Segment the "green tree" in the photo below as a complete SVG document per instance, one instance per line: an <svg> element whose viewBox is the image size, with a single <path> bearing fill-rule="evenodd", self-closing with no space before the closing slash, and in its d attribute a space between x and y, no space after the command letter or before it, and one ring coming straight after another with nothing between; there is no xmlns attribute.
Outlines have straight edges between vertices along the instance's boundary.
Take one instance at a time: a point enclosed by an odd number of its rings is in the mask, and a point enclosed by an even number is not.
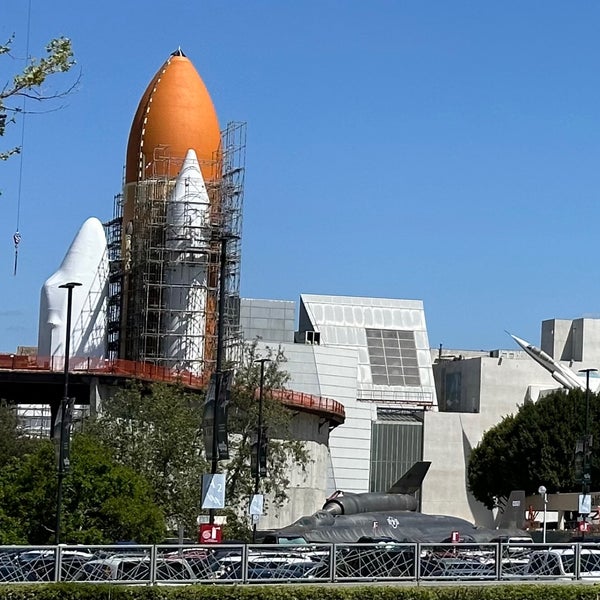
<svg viewBox="0 0 600 600"><path fill-rule="evenodd" d="M56 99L64 96L70 92L74 86L60 92L48 93L44 90L43 86L49 76L59 73L69 71L74 64L71 41L63 36L50 41L46 47L46 56L42 58L29 60L24 69L13 76L11 80L5 82L0 89L0 137L4 135L7 123L13 122L16 114L22 112L22 99L27 98L40 102ZM14 37L12 37L5 43L0 45L0 55L11 58L11 49ZM12 155L19 152L19 146L0 152L0 160L6 160Z"/></svg>
<svg viewBox="0 0 600 600"><path fill-rule="evenodd" d="M509 496L511 490L520 489L532 495L542 483L550 490L558 492L572 492L581 490L581 483L576 479L574 462L576 441L584 436L586 408L585 395L581 390L567 391L560 390L551 393L534 403L528 403L521 407L516 414L506 417L497 425L486 432L477 447L472 451L468 466L468 486L475 497L490 509L501 499ZM597 396L592 394L590 398L590 431L597 434L600 423L600 409ZM600 482L600 464L598 460L592 459L592 481ZM594 435L594 448L597 454L600 435Z"/></svg>
<svg viewBox="0 0 600 600"><path fill-rule="evenodd" d="M300 469L304 472L310 457L303 441L294 438L291 429L293 412L282 404L275 390L284 390L290 376L284 369L285 357L281 349L268 349L260 356L271 360L265 363L263 390L263 422L268 440L267 467L266 475L260 477L260 493L265 494L275 511L288 500L289 473ZM249 502L254 490L255 477L251 469L252 446L256 439L258 423L260 380L261 365L257 361L259 353L256 342L245 345L241 362L236 372L231 391L231 402L228 419L231 458L226 465L227 477L226 496L227 506L238 507L237 513L240 517L248 513Z"/></svg>
<svg viewBox="0 0 600 600"><path fill-rule="evenodd" d="M73 543L112 543L124 539L134 539L140 543L160 542L164 535L164 518L160 509L153 504L151 487L144 478L130 469L116 463L111 457L109 451L88 435L76 434L73 439L71 455L71 468L64 481L62 520L63 540ZM0 470L0 497L2 509L0 513L0 542L40 544L53 543L56 509L56 447L49 439L39 443L34 452L13 459Z"/></svg>
<svg viewBox="0 0 600 600"><path fill-rule="evenodd" d="M19 425L16 409L4 401L0 400L0 464L5 464L13 458L22 456L33 450L39 441L38 439L30 437L27 432Z"/></svg>
<svg viewBox="0 0 600 600"><path fill-rule="evenodd" d="M210 466L206 460L203 436L204 396L187 392L180 386L157 383L151 385L133 384L121 389L103 402L101 414L86 426L86 431L114 450L115 459L145 477L154 487L154 501L163 510L170 528L182 527L189 537L195 534L197 517L200 511L202 475L210 473ZM254 476L250 468L252 449L258 422L258 395L260 384L260 365L255 362L258 356L256 344L248 344L232 384L228 417L230 460L221 462L219 469L227 473L226 496L227 515L236 538L242 537L243 530L248 530L247 516L249 501L254 489ZM268 357L272 360L265 365L263 422L269 437L267 475L261 478L261 492L269 496L273 508L279 507L288 499L289 472L305 468L309 458L304 443L293 438L290 427L293 415L271 391L284 389L288 376L283 367L285 357L281 351L268 350Z"/></svg>
<svg viewBox="0 0 600 600"><path fill-rule="evenodd" d="M114 395L103 402L101 414L85 430L97 438L108 448L112 448L117 461L145 477L153 485L155 503L162 509L171 528L176 529L181 526L188 532L195 532L197 516L199 512L202 474L208 471L202 440L202 399L200 395L186 392L181 386L158 383L147 386L140 383L134 383L117 391Z"/></svg>

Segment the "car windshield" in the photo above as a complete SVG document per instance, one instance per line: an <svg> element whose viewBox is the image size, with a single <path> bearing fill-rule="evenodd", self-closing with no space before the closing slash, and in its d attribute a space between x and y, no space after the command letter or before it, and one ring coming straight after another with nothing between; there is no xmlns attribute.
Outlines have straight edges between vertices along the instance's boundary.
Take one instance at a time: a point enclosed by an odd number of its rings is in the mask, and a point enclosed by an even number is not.
<svg viewBox="0 0 600 600"><path fill-rule="evenodd" d="M280 544L295 545L300 545L305 544L307 543L306 539L300 536L296 536L298 537L279 537L279 540L278 540Z"/></svg>

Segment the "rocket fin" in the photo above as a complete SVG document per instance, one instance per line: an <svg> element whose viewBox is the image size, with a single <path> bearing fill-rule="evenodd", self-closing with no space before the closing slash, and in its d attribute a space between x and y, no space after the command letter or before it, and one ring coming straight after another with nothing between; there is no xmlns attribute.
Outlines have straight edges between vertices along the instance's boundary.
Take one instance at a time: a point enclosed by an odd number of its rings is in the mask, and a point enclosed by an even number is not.
<svg viewBox="0 0 600 600"><path fill-rule="evenodd" d="M521 490L512 490L507 501L503 508L497 524L497 529L523 529L524 525L525 497L525 492Z"/></svg>
<svg viewBox="0 0 600 600"><path fill-rule="evenodd" d="M397 494L413 494L419 490L431 464L431 461L421 461L415 463L388 491L388 493Z"/></svg>

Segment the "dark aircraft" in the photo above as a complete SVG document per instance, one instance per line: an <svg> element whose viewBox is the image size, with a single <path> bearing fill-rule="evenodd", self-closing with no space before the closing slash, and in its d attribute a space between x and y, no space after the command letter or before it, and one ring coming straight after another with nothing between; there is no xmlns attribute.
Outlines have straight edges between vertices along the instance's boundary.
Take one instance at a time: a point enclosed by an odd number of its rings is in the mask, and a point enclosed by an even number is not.
<svg viewBox="0 0 600 600"><path fill-rule="evenodd" d="M483 543L514 537L531 539L529 535L518 527L523 519L524 492L512 492L502 520L503 529L491 529L481 528L466 520L454 516L424 514L417 511L417 500L415 496L430 466L430 462L418 462L386 493L349 493L337 492L326 500L323 509L310 516L304 516L294 523L265 536L264 543L353 543L370 540L393 540L399 542L435 542L440 543L457 541Z"/></svg>

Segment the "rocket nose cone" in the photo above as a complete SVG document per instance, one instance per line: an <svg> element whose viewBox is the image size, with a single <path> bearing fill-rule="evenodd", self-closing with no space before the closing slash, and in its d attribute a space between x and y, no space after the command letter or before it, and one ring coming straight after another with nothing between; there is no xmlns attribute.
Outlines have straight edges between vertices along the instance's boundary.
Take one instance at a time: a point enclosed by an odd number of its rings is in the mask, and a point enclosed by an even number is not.
<svg viewBox="0 0 600 600"><path fill-rule="evenodd" d="M154 76L143 94L133 119L127 147L125 183L133 183L159 175L176 176L181 161L190 148L194 149L201 166L205 180L215 179L218 175L216 165L219 159L220 129L215 109L207 89L191 61L178 49L169 58Z"/></svg>
<svg viewBox="0 0 600 600"><path fill-rule="evenodd" d="M528 347L532 345L528 342L512 334L509 334L514 341L520 346L523 347Z"/></svg>

